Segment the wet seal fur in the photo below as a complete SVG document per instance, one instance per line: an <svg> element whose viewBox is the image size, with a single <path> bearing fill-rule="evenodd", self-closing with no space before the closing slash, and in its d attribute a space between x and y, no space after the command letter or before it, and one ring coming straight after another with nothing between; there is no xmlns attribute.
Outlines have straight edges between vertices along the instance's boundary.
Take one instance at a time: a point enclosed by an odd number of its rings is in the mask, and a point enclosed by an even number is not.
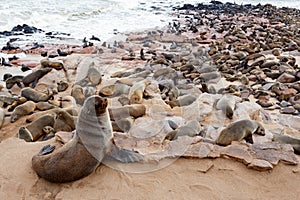
<svg viewBox="0 0 300 200"><path fill-rule="evenodd" d="M85 102L78 118L76 132L72 140L67 143L56 151L54 151L55 147L48 145L42 148L40 152L32 158L32 167L39 176L51 182L56 182L58 183L74 181L89 175L96 169L108 152L110 152L112 157L123 162L128 162L139 161L143 159L141 155L124 149L120 149L114 145L112 141L113 137L112 127L107 108L108 100L95 95L88 98ZM117 157L112 154L117 152Z"/></svg>

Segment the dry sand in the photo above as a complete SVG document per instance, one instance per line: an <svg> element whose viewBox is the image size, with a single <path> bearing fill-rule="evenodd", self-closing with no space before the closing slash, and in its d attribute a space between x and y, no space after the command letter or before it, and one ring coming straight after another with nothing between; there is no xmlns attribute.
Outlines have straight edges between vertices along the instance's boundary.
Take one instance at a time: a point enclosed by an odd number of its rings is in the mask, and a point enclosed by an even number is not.
<svg viewBox="0 0 300 200"><path fill-rule="evenodd" d="M38 177L31 167L31 159L45 143L41 142L31 143L27 143L16 138L10 138L0 143L1 152L0 157L0 199L203 199L207 200L212 199L278 199L282 200L287 199L298 199L300 194L299 186L300 180L300 166L289 166L284 164L280 164L271 171L261 172L246 168L244 164L228 159L221 158L215 159L188 159L180 158L176 160L170 165L162 169L146 173L134 174L136 173L127 173L113 169L102 164L92 174L85 178L71 183L61 184L56 184L50 183Z"/></svg>

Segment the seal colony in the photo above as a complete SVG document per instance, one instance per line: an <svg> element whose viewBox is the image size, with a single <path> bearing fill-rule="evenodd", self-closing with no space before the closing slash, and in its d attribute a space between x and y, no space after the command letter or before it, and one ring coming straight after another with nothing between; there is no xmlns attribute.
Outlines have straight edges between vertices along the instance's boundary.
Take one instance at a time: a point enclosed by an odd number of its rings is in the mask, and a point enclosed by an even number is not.
<svg viewBox="0 0 300 200"><path fill-rule="evenodd" d="M282 160L289 164L297 164L298 160L293 153L299 153L299 104L300 75L299 70L299 25L300 13L298 9L277 8L269 4L253 6L249 4L241 5L213 1L209 4L187 5L176 9L178 17L162 30L151 30L127 35L127 41L115 41L113 45L91 46L83 48L74 55L62 48L67 53L63 56L40 58L38 66L27 75L6 77L6 87L2 88L0 97L1 113L0 124L5 135L1 136L1 140L15 135L28 142L43 141L48 144L36 155L32 158L32 166L39 176L53 182L67 182L77 180L90 174L102 161L106 154L121 162L133 162L143 160L156 160L178 156L204 158L230 157L242 162L250 168L260 170L270 170ZM62 131L67 131L72 139L61 144ZM17 125L21 126L17 132L11 133L10 128ZM278 129L283 129L284 136L277 137ZM274 150L272 159L268 158L269 149ZM36 53L44 52L45 48L37 48ZM240 152L244 155L251 155L251 159L241 157ZM252 160L264 160L256 163ZM10 122L4 119L10 117ZM78 163L87 163L86 166Z"/></svg>

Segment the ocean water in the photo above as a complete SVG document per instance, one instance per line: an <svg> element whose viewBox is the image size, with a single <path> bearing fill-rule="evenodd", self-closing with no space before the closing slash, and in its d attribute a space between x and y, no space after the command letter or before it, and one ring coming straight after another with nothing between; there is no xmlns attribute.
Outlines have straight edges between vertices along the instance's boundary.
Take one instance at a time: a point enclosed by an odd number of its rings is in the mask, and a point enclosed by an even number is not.
<svg viewBox="0 0 300 200"><path fill-rule="evenodd" d="M41 29L47 32L59 32L71 34L63 40L45 38L44 34L35 34L29 37L27 36L21 37L18 44L28 43L28 41L37 42L62 43L79 43L85 37L89 38L93 35L97 36L103 41L109 40L115 33L120 32L139 30L149 28L160 27L165 25L173 19L170 13L173 6L183 5L185 3L196 4L202 2L210 2L210 0L127 0L50 0L1 0L0 9L0 31L10 30L17 25L27 24ZM239 4L243 3L262 4L271 3L280 7L284 6L300 8L300 1L276 0L220 0L223 2L235 2ZM5 45L9 38L5 37L0 38L0 47Z"/></svg>

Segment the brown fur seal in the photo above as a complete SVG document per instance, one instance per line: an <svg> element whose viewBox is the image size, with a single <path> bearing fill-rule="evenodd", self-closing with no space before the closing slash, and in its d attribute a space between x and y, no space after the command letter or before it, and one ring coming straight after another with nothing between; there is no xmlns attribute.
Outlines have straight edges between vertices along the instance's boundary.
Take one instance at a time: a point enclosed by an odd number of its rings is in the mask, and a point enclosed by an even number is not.
<svg viewBox="0 0 300 200"><path fill-rule="evenodd" d="M58 182L58 183L74 181L87 176L94 171L101 162L106 154L109 152L114 152L118 151L119 158L113 157L125 162L139 161L143 159L141 155L114 146L112 142L113 136L112 128L107 109L107 99L102 98L99 96L90 96L85 102L78 118L76 132L73 139L57 150L54 150L54 146L47 145L41 149L39 153L32 158L32 167L39 176L51 182Z"/></svg>
<svg viewBox="0 0 300 200"><path fill-rule="evenodd" d="M64 81L61 81L57 83L57 90L58 92L62 92L66 90L69 86L69 84L68 83Z"/></svg>
<svg viewBox="0 0 300 200"><path fill-rule="evenodd" d="M180 136L188 136L193 137L197 135L199 135L201 127L200 126L199 122L195 120L193 120L189 122L185 125L183 126L181 126L170 132L165 136L165 139L170 140L175 140Z"/></svg>
<svg viewBox="0 0 300 200"><path fill-rule="evenodd" d="M54 115L52 114L46 114L34 121L26 127L22 126L19 128L18 137L18 138L23 139L28 142L31 142L36 141L43 136L44 132L43 133L43 128L46 126L51 126L51 128L54 124Z"/></svg>
<svg viewBox="0 0 300 200"><path fill-rule="evenodd" d="M17 75L15 76L10 77L5 81L6 83L6 87L7 89L11 89L15 84L17 84L19 88L23 88L22 87L21 83L24 77L24 76Z"/></svg>
<svg viewBox="0 0 300 200"><path fill-rule="evenodd" d="M21 96L26 98L28 100L35 101L33 102L48 101L52 96L52 94L47 94L40 92L39 92L32 88L28 87L21 89Z"/></svg>
<svg viewBox="0 0 300 200"><path fill-rule="evenodd" d="M105 86L104 87L100 89L99 94L101 96L107 96L114 97L119 96L123 94L128 94L130 89L130 86L124 84L118 83L114 84Z"/></svg>
<svg viewBox="0 0 300 200"><path fill-rule="evenodd" d="M83 89L80 85L74 85L72 88L71 92L71 96L73 96L76 101L77 104L82 105L83 105L85 98L84 94Z"/></svg>
<svg viewBox="0 0 300 200"><path fill-rule="evenodd" d="M53 127L55 131L55 132L62 131L70 132L74 130L75 128L75 120L72 115L65 111L61 109L57 114L55 118L55 121Z"/></svg>
<svg viewBox="0 0 300 200"><path fill-rule="evenodd" d="M224 129L221 132L217 140L216 139L216 144L224 146L229 145L230 145L232 141L240 141L244 139L249 143L253 143L252 134L265 135L265 130L263 126L259 123L257 121L251 120L245 119L247 120L242 120L232 123Z"/></svg>
<svg viewBox="0 0 300 200"><path fill-rule="evenodd" d="M216 100L215 104L215 108L218 110L222 110L226 116L230 119L232 119L234 113L235 105L235 101L234 96L228 94L224 94L220 99Z"/></svg>
<svg viewBox="0 0 300 200"><path fill-rule="evenodd" d="M51 68L51 69L53 68L57 70L61 70L61 69L65 70L63 63L55 61L51 61L47 58L40 60L40 63L43 68Z"/></svg>
<svg viewBox="0 0 300 200"><path fill-rule="evenodd" d="M78 82L75 83L75 85L79 85L83 87L84 86L90 85L94 86L99 85L102 81L102 76L99 71L95 68L94 67L90 67L88 70L87 75L83 79L78 81Z"/></svg>
<svg viewBox="0 0 300 200"><path fill-rule="evenodd" d="M34 88L37 83L39 79L40 79L47 74L53 69L51 68L42 68L44 69L39 69L25 76L22 80L23 83L25 87L27 87L31 84L32 84L32 88L33 86Z"/></svg>
<svg viewBox="0 0 300 200"><path fill-rule="evenodd" d="M15 122L16 121L23 116L27 115L31 113L35 110L35 103L32 101L28 101L16 107L11 115L11 120L10 118L11 123Z"/></svg>
<svg viewBox="0 0 300 200"><path fill-rule="evenodd" d="M135 118L141 117L141 116L145 115L146 111L146 109L145 105L141 104L135 104L131 105L127 105L120 107L109 108L108 111L109 111L110 119L114 120L114 121L131 116Z"/></svg>
<svg viewBox="0 0 300 200"><path fill-rule="evenodd" d="M123 132L127 133L130 129L131 128L134 121L134 118L130 116L131 117L124 118L118 119L120 120L112 121L112 125L113 131L122 132Z"/></svg>
<svg viewBox="0 0 300 200"><path fill-rule="evenodd" d="M197 98L193 95L192 95L188 94L190 95L185 95L181 96L177 99L176 100L168 101L167 102L171 107L172 108L178 106L178 107L187 106L193 103Z"/></svg>
<svg viewBox="0 0 300 200"><path fill-rule="evenodd" d="M293 147L295 154L296 154L300 155L300 139L294 138L286 135L278 134L273 134L273 138L272 139L273 141L285 144L289 144Z"/></svg>
<svg viewBox="0 0 300 200"><path fill-rule="evenodd" d="M26 102L28 100L24 97L20 97L16 99L11 105L8 109L9 112L12 112L15 108L16 107L19 105L20 105Z"/></svg>
<svg viewBox="0 0 300 200"><path fill-rule="evenodd" d="M150 84L150 81L146 81L148 80L144 81L141 81L136 83L130 88L128 96L129 100L129 103L132 104L141 104L143 100L143 95L146 88L146 86Z"/></svg>

